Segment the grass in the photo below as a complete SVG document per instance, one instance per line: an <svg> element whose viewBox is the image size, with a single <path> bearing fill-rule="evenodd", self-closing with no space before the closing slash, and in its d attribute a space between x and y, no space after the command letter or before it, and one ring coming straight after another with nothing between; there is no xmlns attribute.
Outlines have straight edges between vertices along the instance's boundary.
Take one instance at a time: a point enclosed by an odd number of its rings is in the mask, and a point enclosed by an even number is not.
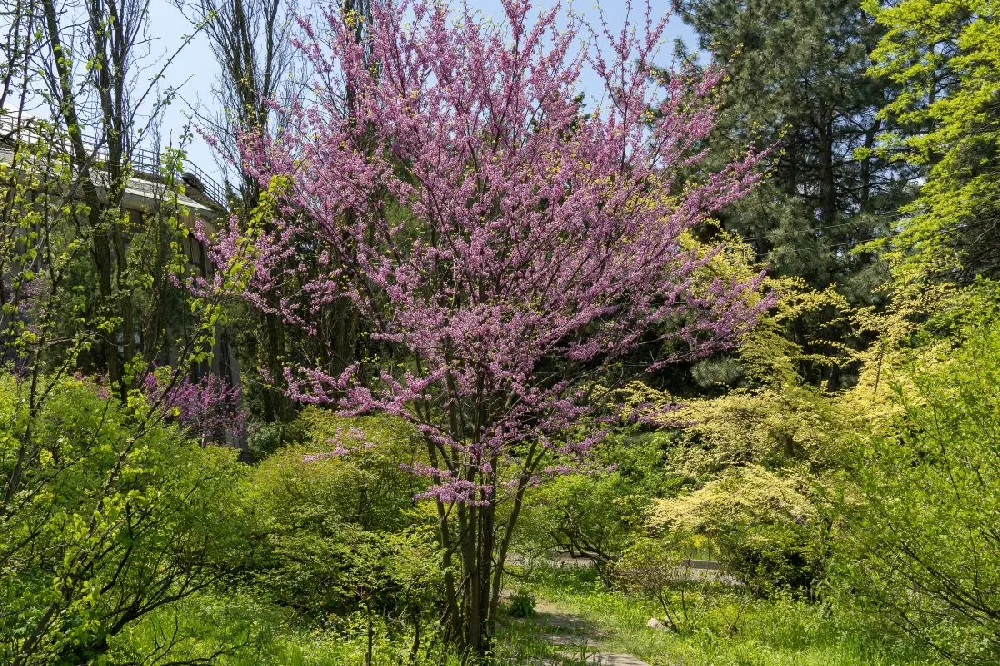
<svg viewBox="0 0 1000 666"><path fill-rule="evenodd" d="M834 612L823 606L791 600L752 600L727 592L716 592L698 608L684 633L646 628L648 618L663 617L658 605L605 589L588 569L539 569L518 584L537 598L536 615L526 618L503 617L497 632L496 666L560 665L577 666L596 651L632 654L654 666L937 666L905 643L874 629L868 620ZM289 613L248 596L200 596L187 600L169 612L155 614L116 640L116 662L139 660L175 636L184 636L170 651L172 659L206 658L222 645L241 645L233 652L216 656L210 663L226 666L334 666L363 663L367 639L362 617L341 619L336 628L297 628ZM409 664L410 636L393 636L384 623L375 627L374 666ZM457 666L459 662L434 641L430 626L419 666ZM731 629L737 610L742 610L734 633Z"/></svg>
<svg viewBox="0 0 1000 666"><path fill-rule="evenodd" d="M585 643L590 653L595 651L629 653L656 666L931 666L934 662L921 655L912 647L872 628L868 621L832 612L828 607L788 599L774 600L752 600L727 592L716 592L701 604L688 629L683 633L647 628L646 623L651 616L663 617L658 605L604 589L590 570L540 570L526 583L539 600L539 614L531 621L508 622L507 629L522 637L534 633L533 644L553 633L552 618L578 618L572 646L575 650Z"/></svg>
<svg viewBox="0 0 1000 666"><path fill-rule="evenodd" d="M200 594L151 614L112 641L112 663L149 663L151 655L169 655L169 660L185 663L210 663L214 666L343 666L364 664L367 647L367 624L361 614L337 619L337 627L307 627L296 621L290 612L247 595L224 595ZM411 663L412 636L391 631L377 618L373 634L373 666L394 666ZM449 656L435 635L433 627L426 627L419 661L413 666L459 666L458 660Z"/></svg>

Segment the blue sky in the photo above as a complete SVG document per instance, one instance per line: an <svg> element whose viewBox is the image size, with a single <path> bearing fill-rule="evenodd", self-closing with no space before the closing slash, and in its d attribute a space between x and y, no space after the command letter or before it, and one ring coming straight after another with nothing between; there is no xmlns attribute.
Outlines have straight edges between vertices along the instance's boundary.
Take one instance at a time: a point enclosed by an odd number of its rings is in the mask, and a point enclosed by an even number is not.
<svg viewBox="0 0 1000 666"><path fill-rule="evenodd" d="M204 37L199 34L179 55L167 73L168 84L179 88L179 96L167 111L162 131L164 144L173 136L175 142L191 112L190 107L197 105L210 106L214 104L210 90L218 72L213 55ZM168 0L152 0L150 15L151 21L151 32L157 40L153 47L154 53L173 52L192 28ZM207 172L215 174L216 170L209 147L197 135L188 150L191 159ZM691 29L674 19L668 28L663 59L669 60L671 43L677 38L682 38L692 49L695 43ZM624 0L602 0L601 4L611 26L620 26L624 18ZM487 17L499 18L503 16L501 0L468 0L470 7L479 10ZM595 0L574 0L571 4L573 10L595 23L599 16ZM544 0L536 0L535 5L540 9L550 7L552 3ZM670 0L654 0L664 11L668 9ZM587 86L587 79L582 82Z"/></svg>

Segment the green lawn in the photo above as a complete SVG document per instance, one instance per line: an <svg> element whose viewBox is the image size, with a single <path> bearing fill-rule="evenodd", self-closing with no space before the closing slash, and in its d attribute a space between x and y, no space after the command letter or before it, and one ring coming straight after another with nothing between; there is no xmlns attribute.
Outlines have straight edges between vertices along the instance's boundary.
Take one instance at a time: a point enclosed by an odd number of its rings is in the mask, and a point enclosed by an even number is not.
<svg viewBox="0 0 1000 666"><path fill-rule="evenodd" d="M520 655L530 655L554 635L563 653L626 652L658 666L929 666L935 663L885 632L877 632L860 620L842 615L820 605L791 600L757 601L725 592L715 592L691 613L690 630L683 633L646 628L648 618L663 616L657 605L605 590L590 571L550 571L537 571L522 584L536 596L538 613L529 620L512 619L505 623L501 647L509 650L521 643Z"/></svg>
<svg viewBox="0 0 1000 666"><path fill-rule="evenodd" d="M682 633L646 628L649 617L663 617L658 605L604 589L591 570L541 570L511 584L513 588L535 595L535 615L526 619L504 616L498 629L496 666L576 666L595 652L628 653L656 666L937 666L936 662L918 656L914 648L875 629L869 623L819 605L790 600L752 600L727 592L716 592L707 602L694 604L688 631ZM118 659L148 654L169 641L175 630L186 637L170 649L174 659L211 658L211 663L223 666L335 666L363 663L367 640L366 624L360 615L327 626L295 627L288 612L246 596L207 597L191 598L177 614L155 614L115 641ZM384 622L377 622L373 639L373 666L457 666L458 660L448 655L433 627L428 625L417 662L411 662L412 636L397 635ZM214 654L222 646L242 645L234 651Z"/></svg>

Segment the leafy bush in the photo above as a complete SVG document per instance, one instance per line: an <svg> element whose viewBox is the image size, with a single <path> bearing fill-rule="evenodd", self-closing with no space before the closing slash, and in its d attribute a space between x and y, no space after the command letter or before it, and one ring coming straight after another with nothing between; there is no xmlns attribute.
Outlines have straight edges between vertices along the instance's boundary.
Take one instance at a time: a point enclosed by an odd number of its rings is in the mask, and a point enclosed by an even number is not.
<svg viewBox="0 0 1000 666"><path fill-rule="evenodd" d="M147 419L143 400L137 394L129 408L102 396L99 388L82 380L62 379L40 387L49 394L37 413L25 409L26 382L7 376L0 377L0 472L6 480L19 476L16 492L3 499L0 530L0 663L78 665L103 656L111 640L149 613L167 607L221 580L243 561L246 538L238 518L242 504L237 490L242 471L232 449L204 448L184 439L175 427L165 427Z"/></svg>
<svg viewBox="0 0 1000 666"><path fill-rule="evenodd" d="M527 618L535 615L535 608L536 600L534 595L528 590L522 588L517 590L507 601L507 611L510 616L518 618Z"/></svg>
<svg viewBox="0 0 1000 666"><path fill-rule="evenodd" d="M742 615L748 599L742 586L734 586L718 572L692 569L691 562L700 549L700 539L674 533L664 538L641 538L625 551L614 567L614 580L618 587L646 599L653 599L662 611L666 628L678 633L689 633L721 622L725 624L725 633L732 635L738 631Z"/></svg>
<svg viewBox="0 0 1000 666"><path fill-rule="evenodd" d="M514 546L521 554L533 557L543 557L554 551L563 551L575 556L590 558L601 570L616 559L627 545L636 529L644 524L646 512L652 501L651 497L641 493L618 472L597 475L569 475L553 479L532 492L525 503L523 523Z"/></svg>
<svg viewBox="0 0 1000 666"><path fill-rule="evenodd" d="M667 452L672 444L669 433L639 432L626 428L614 434L596 448L594 455L595 467L606 470L587 474L581 473L554 477L528 492L513 549L530 559L543 558L556 550L592 560L602 575L645 528L648 512L656 498L675 492L679 478L666 463Z"/></svg>
<svg viewBox="0 0 1000 666"><path fill-rule="evenodd" d="M961 329L957 347L943 342L913 353L909 362L897 371L885 368L882 379L893 385L894 396L882 422L858 424L850 443L853 447L852 468L859 493L847 492L844 507L853 525L841 556L841 569L846 573L845 600L863 602L871 613L889 620L920 636L953 663L994 664L1000 660L1000 538L997 531L1000 503L1000 335L994 295L971 310L977 320Z"/></svg>
<svg viewBox="0 0 1000 666"><path fill-rule="evenodd" d="M649 418L676 432L663 467L674 472L674 491L663 493L651 512L652 527L666 531L669 538L698 536L715 557L750 590L761 596L791 594L815 597L825 578L834 536L834 522L826 510L825 494L841 464L836 455L836 432L844 423L835 395L805 383L798 374L804 364L837 365L836 358L809 353L785 337L787 323L823 311L847 306L842 297L832 292L813 293L797 280L780 279L774 285L781 295L771 316L765 317L744 339L732 362L738 361L743 377L738 387L720 395L682 400L666 394L648 396L648 403L666 410Z"/></svg>
<svg viewBox="0 0 1000 666"><path fill-rule="evenodd" d="M389 418L372 417L344 419L318 409L306 409L300 419L309 444L284 448L255 467L245 481L245 493L254 507L256 529L259 534L253 568L253 581L274 601L316 621L336 613L346 615L360 608L374 611L400 613L411 619L433 609L440 582L440 559L431 524L422 517L413 497L420 489L414 476L399 467L414 458L408 430ZM360 449L346 455L327 455L353 437ZM360 440L381 442L378 447L364 448Z"/></svg>
<svg viewBox="0 0 1000 666"><path fill-rule="evenodd" d="M259 461L276 452L284 446L300 443L304 435L301 431L302 423L297 420L290 423L279 422L250 421L247 428L247 448L252 459Z"/></svg>
<svg viewBox="0 0 1000 666"><path fill-rule="evenodd" d="M793 477L782 477L755 466L731 470L697 490L673 499L659 501L652 514L652 523L670 533L700 536L705 546L711 547L728 572L759 596L785 591L809 591L821 576L825 559L815 537L818 519L814 505L802 489L809 484Z"/></svg>

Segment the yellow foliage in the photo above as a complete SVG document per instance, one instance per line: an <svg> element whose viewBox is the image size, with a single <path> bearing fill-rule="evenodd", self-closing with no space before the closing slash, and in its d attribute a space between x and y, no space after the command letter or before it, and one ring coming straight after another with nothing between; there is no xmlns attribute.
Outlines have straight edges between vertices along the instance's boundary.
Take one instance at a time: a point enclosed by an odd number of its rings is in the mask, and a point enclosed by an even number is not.
<svg viewBox="0 0 1000 666"><path fill-rule="evenodd" d="M775 523L789 521L802 524L816 515L816 510L806 494L809 482L801 478L781 476L755 465L732 469L693 492L676 498L658 500L651 511L650 524L654 527L711 535L721 527L739 523Z"/></svg>

